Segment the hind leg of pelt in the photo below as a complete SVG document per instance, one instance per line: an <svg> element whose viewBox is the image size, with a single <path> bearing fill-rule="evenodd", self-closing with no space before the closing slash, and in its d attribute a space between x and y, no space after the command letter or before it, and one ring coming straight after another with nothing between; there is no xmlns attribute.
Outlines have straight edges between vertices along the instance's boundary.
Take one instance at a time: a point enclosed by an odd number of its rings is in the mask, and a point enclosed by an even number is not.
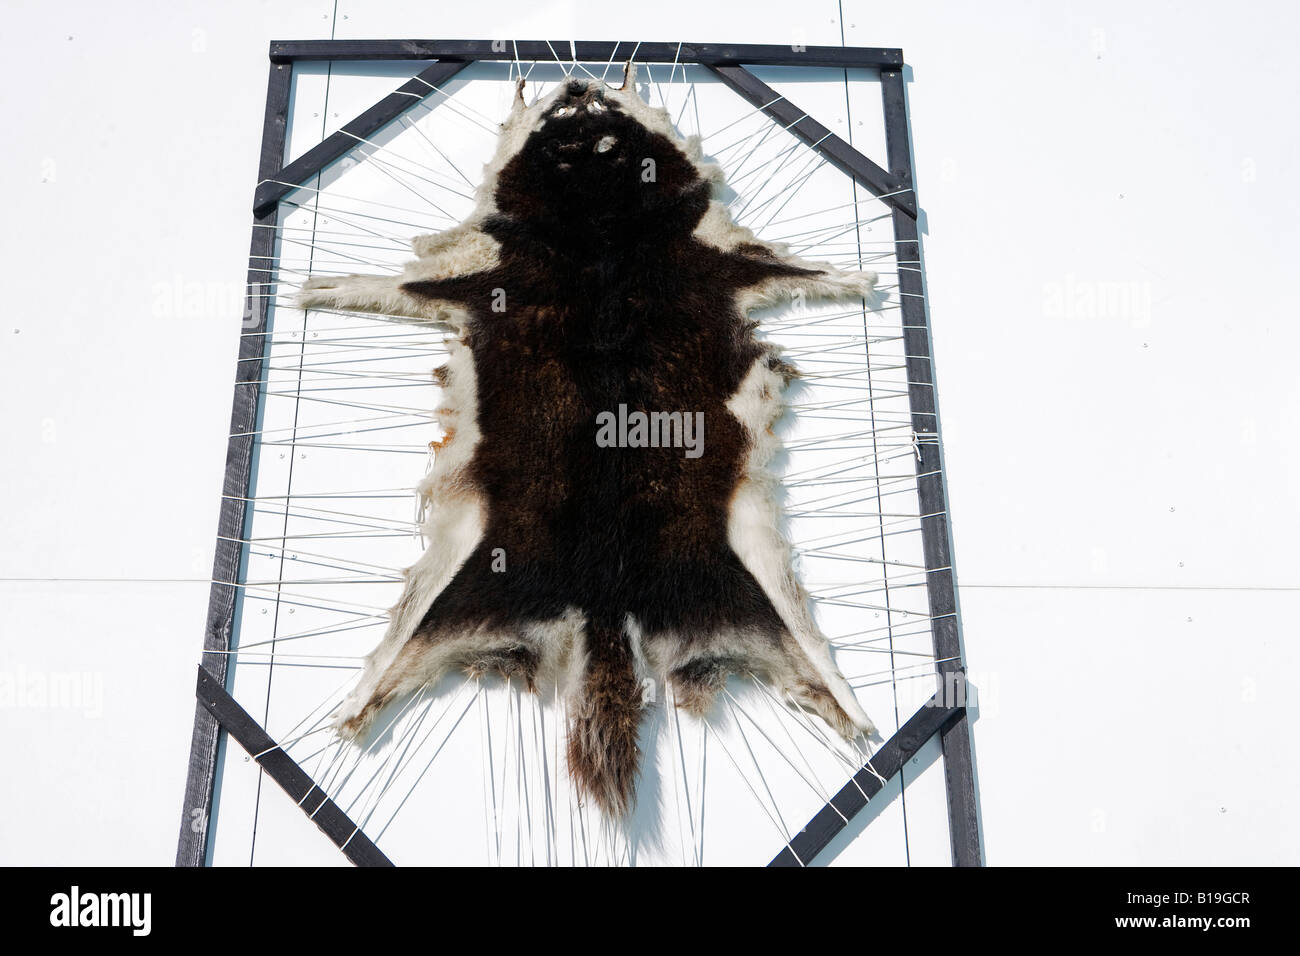
<svg viewBox="0 0 1300 956"><path fill-rule="evenodd" d="M668 676L676 706L694 716L702 718L708 715L714 706L718 694L725 685L728 675L736 669L736 661L720 656L705 656L696 658L672 671Z"/></svg>
<svg viewBox="0 0 1300 956"><path fill-rule="evenodd" d="M469 655L463 662L462 667L471 677L478 678L489 675L496 675L509 682L519 678L526 690L532 693L537 693L537 680L540 663L540 656L537 651L523 644L511 646L488 649Z"/></svg>
<svg viewBox="0 0 1300 956"><path fill-rule="evenodd" d="M377 672L363 674L362 679L334 714L333 725L341 738L353 741L362 736L372 727L378 714L396 698L417 690L441 677L446 670L450 654L448 647L425 640L417 636L406 643L388 666Z"/></svg>
<svg viewBox="0 0 1300 956"><path fill-rule="evenodd" d="M752 675L758 679L768 678L791 706L804 708L819 716L837 732L849 740L863 731L838 702L825 684L808 668L799 668L795 661L788 666L766 669ZM674 670L669 676L677 706L694 716L703 718L711 712L731 673L744 674L752 673L743 663L726 657L700 657Z"/></svg>
<svg viewBox="0 0 1300 956"><path fill-rule="evenodd" d="M815 713L847 741L861 735L873 735L876 729L858 703L848 683L838 672L823 673L798 646L790 642L785 645L779 661L773 662L766 676L790 706ZM839 695L829 685L833 679L838 686ZM840 695L847 695L847 707Z"/></svg>
<svg viewBox="0 0 1300 956"><path fill-rule="evenodd" d="M791 684L781 689L788 695L787 700L791 705L810 710L819 716L838 733L847 740L851 740L862 733L870 733L874 728L860 728L838 702L825 685L815 678L798 678Z"/></svg>

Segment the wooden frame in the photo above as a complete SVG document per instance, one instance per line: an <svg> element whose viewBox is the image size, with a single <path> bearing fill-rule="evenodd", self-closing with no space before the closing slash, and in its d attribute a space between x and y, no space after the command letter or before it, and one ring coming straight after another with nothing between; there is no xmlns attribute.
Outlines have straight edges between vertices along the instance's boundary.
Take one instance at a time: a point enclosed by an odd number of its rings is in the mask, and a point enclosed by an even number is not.
<svg viewBox="0 0 1300 956"><path fill-rule="evenodd" d="M900 299L913 430L917 447L918 499L938 692L898 729L865 767L783 848L770 865L807 865L869 800L937 733L942 748L952 861L957 866L982 865L972 745L956 599L921 257L902 52L898 49L668 43L456 40L273 41L250 253L249 292L238 363L212 587L197 692L198 699L176 865L201 867L209 860L210 819L221 749L227 736L238 741L357 865L390 865L388 860L224 690L240 606L256 442L262 410L261 389L267 357L269 298L256 292L274 282L275 228L280 200L476 60L558 59L565 52L578 62L636 61L701 65L891 207L896 258L916 267L899 270ZM283 164L293 64L304 60L393 60L434 59L425 70L291 163ZM880 71L888 164L879 166L747 71L745 64L876 69Z"/></svg>

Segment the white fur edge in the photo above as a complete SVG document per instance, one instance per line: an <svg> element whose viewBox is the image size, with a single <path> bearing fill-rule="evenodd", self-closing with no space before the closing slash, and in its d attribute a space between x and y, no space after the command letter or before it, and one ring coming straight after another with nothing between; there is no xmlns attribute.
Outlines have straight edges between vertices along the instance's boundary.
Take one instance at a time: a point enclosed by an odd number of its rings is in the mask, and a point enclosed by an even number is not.
<svg viewBox="0 0 1300 956"><path fill-rule="evenodd" d="M380 644L367 655L361 678L335 714L335 727L360 713L394 664L430 606L481 541L485 526L485 506L480 493L465 479L465 471L481 435L477 423L477 385L472 352L458 342L452 341L447 363L448 378L438 416L444 431L454 431L452 438L435 455L433 466L417 488L425 506L425 519L421 529L428 545L419 559L405 571L405 582L399 602L390 610L390 623Z"/></svg>
<svg viewBox="0 0 1300 956"><path fill-rule="evenodd" d="M843 299L856 296L866 298L872 295L879 276L873 271L844 271L828 262L804 259L790 253L787 243L761 241L750 229L732 220L725 204L714 199L694 231L695 239L724 251L730 251L743 244L751 244L763 247L784 264L800 268L820 271L824 275L776 277L738 292L737 305L742 313L787 301L796 290L802 292L806 301Z"/></svg>
<svg viewBox="0 0 1300 956"><path fill-rule="evenodd" d="M874 733L875 727L832 659L829 642L817 626L808 608L808 595L796 576L791 563L792 546L780 531L779 481L768 466L781 444L770 428L784 412L783 398L784 382L779 374L768 368L766 354L757 359L727 407L749 432L752 444L745 471L732 500L728 518L728 541L746 569L755 577L798 644L845 713L864 734Z"/></svg>

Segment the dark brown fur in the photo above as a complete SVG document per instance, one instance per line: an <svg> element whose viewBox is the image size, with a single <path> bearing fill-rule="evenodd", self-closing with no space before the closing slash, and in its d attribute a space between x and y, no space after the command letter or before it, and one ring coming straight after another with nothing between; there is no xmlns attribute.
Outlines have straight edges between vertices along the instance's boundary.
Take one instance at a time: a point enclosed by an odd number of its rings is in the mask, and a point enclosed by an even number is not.
<svg viewBox="0 0 1300 956"><path fill-rule="evenodd" d="M747 434L725 405L763 349L734 303L735 291L771 275L798 273L757 246L729 254L699 241L690 235L708 206L709 186L674 144L637 123L611 103L605 112L549 119L502 171L495 199L500 212L483 227L502 244L498 268L473 275L403 286L406 293L462 303L472 314L464 339L475 357L480 438L471 473L489 502L487 528L480 545L428 610L414 640L458 626L515 624L558 617L571 605L588 615L582 713L571 715L569 765L579 787L617 815L630 803L639 759L637 740L642 691L622 624L631 613L651 644L664 634L706 636L722 628L750 628L778 643L783 621L726 541L728 506L749 449ZM634 410L704 412L704 456L688 460L680 448L601 448L596 445L597 415L623 404ZM729 662L718 659L672 675L687 699L724 678ZM575 84L559 108L600 93ZM493 550L507 554L509 573L492 572ZM655 181L642 181L645 158L654 159ZM594 148L607 134L617 138L607 153ZM505 291L505 312L492 311L499 289Z"/></svg>
<svg viewBox="0 0 1300 956"><path fill-rule="evenodd" d="M344 736L361 735L384 704L450 667L519 680L530 690L563 672L570 717L568 760L577 787L615 817L631 806L640 758L638 739L646 669L665 671L678 706L704 716L730 673L767 679L849 736L872 729L801 601L767 482L749 483L774 447L764 431L780 412L777 391L797 373L754 337L755 324L741 309L810 286L812 297L841 298L869 292L876 276L807 263L738 229L711 200L705 173L670 138L643 125L635 89L609 95L602 84L573 81L531 112L519 97L502 144L507 147L488 202L460 227L415 241L420 258L400 281L361 276L311 279L304 287L304 306L355 307L424 320L453 315L475 381L453 382L467 371L439 370L436 380L460 395L455 409L440 410L446 433L436 447L453 457L441 476L430 475L446 540L432 530L431 563L411 576L386 635L336 719ZM622 406L635 413L678 413L704 423L702 455L677 447L600 447L598 417ZM729 406L744 382L747 392L735 417ZM730 544L732 532L754 554L737 555ZM514 122L531 131L520 146Z"/></svg>

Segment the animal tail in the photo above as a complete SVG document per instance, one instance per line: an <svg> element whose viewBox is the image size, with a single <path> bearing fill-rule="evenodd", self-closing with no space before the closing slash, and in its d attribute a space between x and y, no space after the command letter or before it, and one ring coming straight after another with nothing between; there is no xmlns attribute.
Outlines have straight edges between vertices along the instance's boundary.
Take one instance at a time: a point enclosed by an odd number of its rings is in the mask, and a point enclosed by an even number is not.
<svg viewBox="0 0 1300 956"><path fill-rule="evenodd" d="M611 819L625 816L632 806L641 756L638 742L643 690L637 674L636 657L629 636L620 624L589 620L585 630L586 660L585 669L571 704L567 757L570 774L579 792L592 799Z"/></svg>

